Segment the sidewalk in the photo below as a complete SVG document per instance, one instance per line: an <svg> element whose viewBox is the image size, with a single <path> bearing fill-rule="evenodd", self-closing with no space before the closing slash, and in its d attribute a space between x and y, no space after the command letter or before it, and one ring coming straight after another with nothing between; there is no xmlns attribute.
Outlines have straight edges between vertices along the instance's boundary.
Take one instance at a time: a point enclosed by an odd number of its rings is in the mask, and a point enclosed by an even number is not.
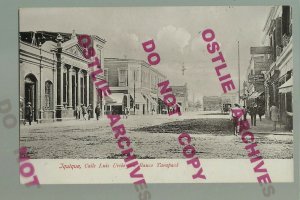
<svg viewBox="0 0 300 200"><path fill-rule="evenodd" d="M279 123L277 123L276 127L276 131L272 131L273 129L273 123L272 121L268 119L262 118L262 121L259 120L259 116L256 120L256 126L251 126L250 131L255 134L263 134L280 135L293 135L293 132L284 129L285 127L285 125L281 125L281 127ZM251 123L251 119L248 119L249 123Z"/></svg>

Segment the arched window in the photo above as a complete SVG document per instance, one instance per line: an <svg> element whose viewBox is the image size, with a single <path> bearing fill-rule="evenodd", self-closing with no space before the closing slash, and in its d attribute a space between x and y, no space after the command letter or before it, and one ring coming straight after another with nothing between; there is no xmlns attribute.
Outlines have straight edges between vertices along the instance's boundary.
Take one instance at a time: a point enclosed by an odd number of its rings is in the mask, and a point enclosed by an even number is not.
<svg viewBox="0 0 300 200"><path fill-rule="evenodd" d="M49 110L53 109L53 85L51 81L46 81L45 84L45 110Z"/></svg>

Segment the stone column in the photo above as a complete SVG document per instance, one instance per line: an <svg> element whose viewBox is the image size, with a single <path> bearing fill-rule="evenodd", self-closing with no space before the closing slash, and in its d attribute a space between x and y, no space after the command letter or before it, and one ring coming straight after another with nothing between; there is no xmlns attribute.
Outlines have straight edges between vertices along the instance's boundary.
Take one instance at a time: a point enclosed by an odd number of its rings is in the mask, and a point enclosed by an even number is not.
<svg viewBox="0 0 300 200"><path fill-rule="evenodd" d="M89 98L89 94L90 80L90 76L88 70L86 76L87 77L86 80L86 89L87 87L86 91L87 91L86 95L87 101L87 105L86 105L87 107L90 103Z"/></svg>
<svg viewBox="0 0 300 200"><path fill-rule="evenodd" d="M56 114L56 116L57 120L61 120L62 116L62 111L63 107L62 103L63 93L62 95L63 89L62 91L62 86L63 80L62 82L63 74L62 76L63 70L62 72L64 63L62 61L62 55L61 57L62 50L62 46L61 44L63 39L60 34L57 37L58 41L57 46L57 55L56 53L57 59L57 96Z"/></svg>
<svg viewBox="0 0 300 200"><path fill-rule="evenodd" d="M57 93L55 91L57 87L57 67L56 69L55 65L53 65L53 70L52 68L53 74L53 91L52 96L53 94L52 98L53 96L53 106L52 104L53 108L52 106L53 112L53 120L56 121L56 110L55 108L57 104Z"/></svg>
<svg viewBox="0 0 300 200"><path fill-rule="evenodd" d="M80 79L81 81L80 77L81 79L81 71L80 68L77 72L77 96L78 100L77 101L77 105L81 106L81 84Z"/></svg>
<svg viewBox="0 0 300 200"><path fill-rule="evenodd" d="M68 104L67 108L70 110L74 109L73 108L72 101L72 68L74 67L70 66L68 69Z"/></svg>
<svg viewBox="0 0 300 200"><path fill-rule="evenodd" d="M77 70L74 66L73 68L73 73L75 76L75 85L73 86L74 88L74 93L75 91L74 96L74 101L75 99L74 105L76 111L76 107L78 103L77 102L77 93L78 95L77 88L78 87L77 80Z"/></svg>
<svg viewBox="0 0 300 200"><path fill-rule="evenodd" d="M83 88L82 92L83 92L82 96L83 100L82 98L83 105L84 103L86 107L85 96L86 96L85 89L86 85L85 80L85 72L86 71L82 70L82 74L83 80L82 85L83 83L82 88Z"/></svg>
<svg viewBox="0 0 300 200"><path fill-rule="evenodd" d="M61 65L57 70L57 101L56 112L56 116L57 120L61 120L62 116L63 104L63 63L61 63Z"/></svg>

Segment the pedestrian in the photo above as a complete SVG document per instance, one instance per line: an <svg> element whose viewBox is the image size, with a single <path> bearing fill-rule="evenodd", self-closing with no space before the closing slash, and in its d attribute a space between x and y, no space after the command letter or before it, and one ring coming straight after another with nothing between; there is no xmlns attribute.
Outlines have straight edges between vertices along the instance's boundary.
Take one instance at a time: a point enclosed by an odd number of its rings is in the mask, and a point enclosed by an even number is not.
<svg viewBox="0 0 300 200"><path fill-rule="evenodd" d="M33 108L31 106L31 102L28 102L26 107L25 108L25 121L28 120L29 121L29 125L31 125L33 112ZM26 125L26 122L25 123Z"/></svg>
<svg viewBox="0 0 300 200"><path fill-rule="evenodd" d="M81 112L81 108L79 104L78 104L76 108L76 119L80 119Z"/></svg>
<svg viewBox="0 0 300 200"><path fill-rule="evenodd" d="M89 121L92 115L93 107L92 109L92 104L89 104L89 106L87 108L88 119Z"/></svg>
<svg viewBox="0 0 300 200"><path fill-rule="evenodd" d="M168 107L169 111L168 109L168 114L171 113L173 113L173 107Z"/></svg>
<svg viewBox="0 0 300 200"><path fill-rule="evenodd" d="M87 107L83 104L82 105L82 115L84 120L86 120L87 111Z"/></svg>
<svg viewBox="0 0 300 200"><path fill-rule="evenodd" d="M258 107L258 114L261 122L261 118L265 113L264 107L261 105L259 106Z"/></svg>
<svg viewBox="0 0 300 200"><path fill-rule="evenodd" d="M251 107L250 108L249 113L250 111L251 120L251 124L252 126L256 126L256 119L257 111L257 107L256 103L253 103Z"/></svg>
<svg viewBox="0 0 300 200"><path fill-rule="evenodd" d="M273 122L273 130L271 131L276 131L276 124L279 120L279 109L274 105L276 104L272 104L271 108L270 109L270 113L271 119Z"/></svg>
<svg viewBox="0 0 300 200"><path fill-rule="evenodd" d="M124 108L124 112L123 119L125 117L127 120L129 112L129 111L128 107L126 107Z"/></svg>
<svg viewBox="0 0 300 200"><path fill-rule="evenodd" d="M244 117L244 121L248 120L247 119L248 109L247 110L246 106L243 106Z"/></svg>
<svg viewBox="0 0 300 200"><path fill-rule="evenodd" d="M101 112L101 108L100 104L98 104L95 109L95 112L97 120L98 120Z"/></svg>
<svg viewBox="0 0 300 200"><path fill-rule="evenodd" d="M182 107L178 106L178 113L181 113L181 108Z"/></svg>
<svg viewBox="0 0 300 200"><path fill-rule="evenodd" d="M240 109L240 105L236 103L235 105L234 103L234 107L231 108L229 112L229 115L231 120L233 124L234 130L234 135L236 135L237 136L239 132L238 127L239 127L238 125L239 117L234 114L238 112L242 109Z"/></svg>
<svg viewBox="0 0 300 200"><path fill-rule="evenodd" d="M152 109L152 116L155 111L154 106Z"/></svg>

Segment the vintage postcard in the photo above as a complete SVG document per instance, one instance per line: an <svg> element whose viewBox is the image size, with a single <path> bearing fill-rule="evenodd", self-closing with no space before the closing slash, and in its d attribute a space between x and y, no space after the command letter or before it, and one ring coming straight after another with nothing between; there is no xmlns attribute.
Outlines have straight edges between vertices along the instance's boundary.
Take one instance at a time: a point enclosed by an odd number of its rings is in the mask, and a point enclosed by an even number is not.
<svg viewBox="0 0 300 200"><path fill-rule="evenodd" d="M293 141L293 27L292 7L287 5L272 6L219 6L137 7L51 8L20 8L19 13L19 44L20 140L20 182L28 185L41 184L67 184L132 183L136 184L159 183L277 183L294 182Z"/></svg>

